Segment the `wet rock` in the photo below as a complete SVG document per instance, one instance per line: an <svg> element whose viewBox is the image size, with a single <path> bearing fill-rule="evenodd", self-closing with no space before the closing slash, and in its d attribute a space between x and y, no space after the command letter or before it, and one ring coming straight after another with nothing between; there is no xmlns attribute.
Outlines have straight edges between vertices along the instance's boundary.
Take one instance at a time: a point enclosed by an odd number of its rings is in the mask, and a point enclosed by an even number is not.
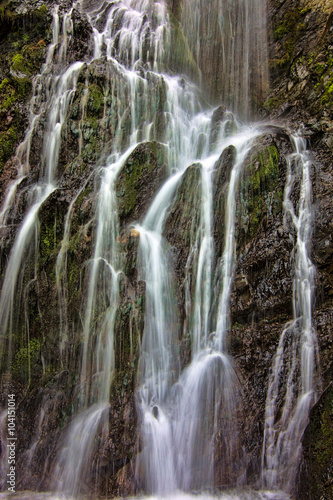
<svg viewBox="0 0 333 500"><path fill-rule="evenodd" d="M165 179L167 175L166 150L162 144L153 141L140 144L136 148L127 159L118 175L116 183L116 190L118 201L118 213L121 226L139 221L143 218L152 200Z"/></svg>
<svg viewBox="0 0 333 500"><path fill-rule="evenodd" d="M222 254L225 236L225 213L228 190L228 185L231 173L236 157L236 150L234 146L230 146L224 150L214 167L213 186L213 196L214 218L214 233L215 247L217 256L221 256Z"/></svg>
<svg viewBox="0 0 333 500"><path fill-rule="evenodd" d="M166 218L164 233L163 234L171 247L173 268L176 281L178 285L176 289L178 306L182 319L186 322L182 325L185 336L191 326L184 320L190 316L190 311L186 311L185 302L185 296L189 291L193 292L194 282L194 275L197 256L195 252L191 253L196 243L196 231L200 224L201 212L200 208L202 195L201 190L201 185L202 168L201 164L195 164L188 167L184 173L177 191L176 199Z"/></svg>
<svg viewBox="0 0 333 500"><path fill-rule="evenodd" d="M333 384L331 383L322 394L316 404L312 409L310 415L310 421L305 431L302 443L303 445L303 460L300 477L299 486L299 498L306 500L324 499L330 500L333 496Z"/></svg>

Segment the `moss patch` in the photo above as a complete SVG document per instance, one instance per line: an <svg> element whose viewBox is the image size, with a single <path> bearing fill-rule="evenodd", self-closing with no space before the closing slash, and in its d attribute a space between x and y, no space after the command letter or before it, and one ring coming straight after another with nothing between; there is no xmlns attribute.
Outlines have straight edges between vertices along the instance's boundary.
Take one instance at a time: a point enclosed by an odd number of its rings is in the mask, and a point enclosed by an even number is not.
<svg viewBox="0 0 333 500"><path fill-rule="evenodd" d="M274 30L274 36L275 40L280 42L282 49L281 58L271 61L272 67L284 67L290 63L294 55L297 38L300 34L300 33L306 29L306 25L304 19L307 12L306 10L299 7L291 9L284 13L283 19L278 21L275 25Z"/></svg>
<svg viewBox="0 0 333 500"><path fill-rule="evenodd" d="M17 143L17 132L15 127L11 126L6 132L0 132L0 175L7 160L11 157L15 150Z"/></svg>
<svg viewBox="0 0 333 500"><path fill-rule="evenodd" d="M87 112L87 117L96 117L101 118L103 115L104 101L104 97L102 89L96 84L91 84L88 89Z"/></svg>
<svg viewBox="0 0 333 500"><path fill-rule="evenodd" d="M160 174L165 172L165 147L154 141L141 144L137 147L129 157L120 172L116 184L116 191L118 199L118 204L119 216L121 220L137 216L144 206L151 202L151 196L154 191L155 183L162 180Z"/></svg>
<svg viewBox="0 0 333 500"><path fill-rule="evenodd" d="M13 363L13 374L17 377L25 381L31 378L31 375L35 376L42 371L40 360L40 355L41 345L39 339L34 338L29 341L28 345L20 348L16 353Z"/></svg>
<svg viewBox="0 0 333 500"><path fill-rule="evenodd" d="M14 2L6 1L0 3L0 40L1 44L0 63L3 78L0 84L0 174L5 163L13 154L23 135L24 130L27 125L27 117L22 107L27 101L31 94L32 83L31 79L40 69L45 60L46 50L46 33L49 25L48 12L46 5L23 14L19 14L15 9Z"/></svg>
<svg viewBox="0 0 333 500"><path fill-rule="evenodd" d="M270 214L276 215L282 208L283 192L278 188L279 170L279 162L280 156L276 145L273 143L252 154L249 159L250 162L245 179L243 179L240 189L240 205L238 208L238 215L240 216L241 224L246 234L246 239L254 237L258 230L265 215Z"/></svg>

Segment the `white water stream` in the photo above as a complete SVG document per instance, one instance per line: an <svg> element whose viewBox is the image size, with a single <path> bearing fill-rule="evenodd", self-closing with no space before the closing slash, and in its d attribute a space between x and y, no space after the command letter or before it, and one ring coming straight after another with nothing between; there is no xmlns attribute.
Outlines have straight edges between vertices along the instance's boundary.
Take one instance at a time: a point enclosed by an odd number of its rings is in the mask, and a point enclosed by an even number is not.
<svg viewBox="0 0 333 500"><path fill-rule="evenodd" d="M312 321L312 305L314 286L315 268L309 256L312 228L311 182L310 178L312 164L304 139L298 136L292 136L294 152L288 159L288 169L284 203L285 223L291 226L291 232L296 240L294 244L294 262L295 260L293 287L293 320L287 324L282 333L275 357L267 393L264 438L262 464L263 484L270 488L283 487L292 492L301 454L301 438L307 424L309 411L316 398L314 374L317 350L317 340ZM293 187L299 182L299 198L296 208L292 199ZM282 411L277 405L279 397L283 399Z"/></svg>
<svg viewBox="0 0 333 500"><path fill-rule="evenodd" d="M54 14L53 31L53 42L49 49L46 63L41 74L37 76L34 82L34 94L30 106L30 124L24 140L18 149L16 157L18 162L18 177L8 191L1 214L1 223L5 225L7 213L14 202L14 198L17 187L29 170L29 158L32 135L39 121L40 116L34 113L35 107L39 105L41 114L44 107L46 107L47 119L44 144L44 149L41 160L41 180L30 188L29 195L31 206L20 227L10 254L0 296L0 348L2 348L5 341L8 342L8 350L9 354L7 362L11 364L11 346L14 327L14 313L15 301L20 301L21 292L18 288L18 282L23 270L28 248L34 235L36 244L38 240L38 213L42 205L56 188L55 178L59 154L61 132L70 102L75 90L78 75L83 65L82 61L71 64L63 73L58 74L57 65L53 65L54 48L58 41L59 33L59 24L57 10ZM49 96L48 101L44 104L41 97L42 85L46 86L46 96ZM50 80L49 73L54 66L57 73ZM60 45L60 52L64 51L64 40ZM59 62L63 62L60 55Z"/></svg>

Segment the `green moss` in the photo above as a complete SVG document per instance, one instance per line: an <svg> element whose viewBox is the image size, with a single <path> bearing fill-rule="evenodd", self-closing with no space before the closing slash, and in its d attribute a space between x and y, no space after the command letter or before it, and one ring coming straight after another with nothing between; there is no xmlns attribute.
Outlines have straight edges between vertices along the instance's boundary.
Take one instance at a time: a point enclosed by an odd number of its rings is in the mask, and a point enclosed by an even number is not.
<svg viewBox="0 0 333 500"><path fill-rule="evenodd" d="M39 359L40 355L41 345L39 339L34 338L29 341L28 346L23 346L16 352L12 368L14 376L21 378L25 381L31 379L31 374L35 374L39 371L40 367Z"/></svg>
<svg viewBox="0 0 333 500"><path fill-rule="evenodd" d="M326 64L322 63L318 63L315 68L315 71L319 76L322 75L325 70L326 66Z"/></svg>
<svg viewBox="0 0 333 500"><path fill-rule="evenodd" d="M9 158L13 155L22 135L24 129L25 123L19 112L19 103L25 100L27 95L29 95L31 84L30 80L23 78L6 77L0 84L0 118L3 113L6 117L8 111L11 115L11 125L7 130L0 132L0 173L1 173L5 164Z"/></svg>
<svg viewBox="0 0 333 500"><path fill-rule="evenodd" d="M265 198L264 194L276 190L277 182L279 175L279 154L277 149L273 144L265 149L256 156L250 168L249 187L249 191L252 192L252 197L249 198L248 206L249 214L250 214L248 231L250 237L254 237L261 222L265 204Z"/></svg>
<svg viewBox="0 0 333 500"><path fill-rule="evenodd" d="M275 190L274 189L279 175L279 154L275 145L271 145L258 154L253 161L250 168L250 186L253 191L257 193L261 193Z"/></svg>
<svg viewBox="0 0 333 500"><path fill-rule="evenodd" d="M45 222L41 224L40 233L40 255L42 259L47 259L56 246L56 220L51 219L49 226Z"/></svg>
<svg viewBox="0 0 333 500"><path fill-rule="evenodd" d="M309 498L332 498L333 490L332 474L333 454L333 385L330 384L311 411L309 425L305 432L305 436L303 442L306 475L305 479L306 489L309 493Z"/></svg>
<svg viewBox="0 0 333 500"><path fill-rule="evenodd" d="M170 55L170 66L175 70L179 70L180 73L186 73L195 80L200 79L200 71L191 51L187 40L185 37L178 19L179 19L177 12L175 16L171 11L170 15L171 31L170 43L172 48L168 52ZM179 14L181 8L179 6Z"/></svg>
<svg viewBox="0 0 333 500"><path fill-rule="evenodd" d="M330 107L333 103L333 75L331 74L330 78L325 78L321 77L321 79L320 83L316 89L320 97L320 99L321 105Z"/></svg>
<svg viewBox="0 0 333 500"><path fill-rule="evenodd" d="M263 108L267 110L267 111L271 111L279 107L280 102L278 97L274 96L275 97L268 98L263 105Z"/></svg>
<svg viewBox="0 0 333 500"><path fill-rule="evenodd" d="M274 35L276 39L282 39L285 35L295 33L293 32L305 29L305 25L304 22L301 22L301 18L306 15L306 11L299 8L293 8L295 9L290 9L285 13L282 21L276 26L274 31Z"/></svg>
<svg viewBox="0 0 333 500"><path fill-rule="evenodd" d="M238 213L241 218L241 225L246 234L246 238L253 238L257 232L262 222L264 216L268 213L276 214L281 211L282 207L283 194L281 189L278 189L279 169L279 154L276 145L272 144L260 150L250 158L250 163L246 179L242 183L240 191L241 203L238 209Z"/></svg>
<svg viewBox="0 0 333 500"><path fill-rule="evenodd" d="M30 75L32 74L32 70L30 65L25 57L21 54L17 54L12 58L11 65L11 69L16 72L22 73L26 75Z"/></svg>
<svg viewBox="0 0 333 500"><path fill-rule="evenodd" d="M274 40L283 42L282 44L283 56L279 59L270 62L273 67L284 67L288 65L293 58L295 50L296 42L300 32L306 28L306 24L302 21L307 13L306 9L295 8L293 9L289 9L284 15L283 19L276 24L274 31Z"/></svg>
<svg viewBox="0 0 333 500"><path fill-rule="evenodd" d="M44 19L46 18L48 13L48 9L47 5L43 4L44 5L41 5L39 9L36 11L37 17Z"/></svg>
<svg viewBox="0 0 333 500"><path fill-rule="evenodd" d="M15 11L11 0L7 0L9 1L2 1L0 4L0 18L1 22L10 23L8 24L13 24L14 22L17 18L18 17L16 12Z"/></svg>
<svg viewBox="0 0 333 500"><path fill-rule="evenodd" d="M139 187L142 183L143 176L148 174L157 166L163 164L164 152L164 148L156 142L141 144L129 157L120 174L117 181L116 190L119 201L119 214L123 217L129 215L135 208L137 200L137 192Z"/></svg>
<svg viewBox="0 0 333 500"><path fill-rule="evenodd" d="M8 130L4 132L0 132L0 174L2 171L4 165L14 152L18 141L16 129L12 125Z"/></svg>
<svg viewBox="0 0 333 500"><path fill-rule="evenodd" d="M91 84L88 88L87 112L87 117L95 117L100 118L103 116L104 102L104 96L102 91L100 87L96 84Z"/></svg>
<svg viewBox="0 0 333 500"><path fill-rule="evenodd" d="M7 111L11 108L12 104L16 101L17 97L15 89L11 84L8 78L4 78L0 85L0 111Z"/></svg>

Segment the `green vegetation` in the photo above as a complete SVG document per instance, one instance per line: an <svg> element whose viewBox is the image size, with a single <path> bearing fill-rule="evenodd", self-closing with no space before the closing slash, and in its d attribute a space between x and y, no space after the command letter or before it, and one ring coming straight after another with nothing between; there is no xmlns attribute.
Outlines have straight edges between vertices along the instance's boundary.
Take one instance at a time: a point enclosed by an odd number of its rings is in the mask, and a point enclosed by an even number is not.
<svg viewBox="0 0 333 500"><path fill-rule="evenodd" d="M14 9L11 0L5 0L0 3L0 19L1 23L5 23L12 24L16 21L17 17L17 14Z"/></svg>
<svg viewBox="0 0 333 500"><path fill-rule="evenodd" d="M39 70L45 60L46 46L44 39L48 24L48 10L45 4L38 9L24 14L17 14L12 1L1 1L0 6L0 30L3 40L0 58L0 64L3 70L3 78L0 84L0 174L5 164L14 153L17 146L22 138L26 123L21 107L22 103L26 102L30 95L32 86L31 79Z"/></svg>
<svg viewBox="0 0 333 500"><path fill-rule="evenodd" d="M31 375L35 375L37 371L41 371L40 354L41 345L39 339L34 338L29 341L27 346L22 347L17 351L14 359L12 368L14 375L26 381L31 379Z"/></svg>
<svg viewBox="0 0 333 500"><path fill-rule="evenodd" d="M119 201L119 213L120 217L125 217L132 213L136 206L137 198L137 192L139 187L144 181L145 175L149 174L157 166L162 165L164 157L164 147L156 142L151 142L149 143L145 143L137 147L135 151L131 154L119 175L116 186L116 190Z"/></svg>
<svg viewBox="0 0 333 500"><path fill-rule="evenodd" d="M20 53L14 56L11 62L11 68L14 72L21 73L25 74L30 76L32 73L32 68L31 68L29 63L25 57Z"/></svg>
<svg viewBox="0 0 333 500"><path fill-rule="evenodd" d="M16 146L18 142L17 137L17 132L15 127L11 126L8 130L4 132L0 132L0 175L6 162L13 154L15 150Z"/></svg>
<svg viewBox="0 0 333 500"><path fill-rule="evenodd" d="M274 96L269 98L268 98L263 105L263 108L267 111L273 111L273 110L278 108L280 104L280 101L278 97Z"/></svg>
<svg viewBox="0 0 333 500"><path fill-rule="evenodd" d="M181 12L181 5L174 14L170 11L171 32L170 43L173 50L169 50L170 56L170 66L176 71L183 73L185 72L195 80L200 80L200 71L191 51L187 40L184 35L183 31L178 20Z"/></svg>
<svg viewBox="0 0 333 500"><path fill-rule="evenodd" d="M281 210L283 194L281 190L278 186L279 172L279 153L274 143L258 151L255 155L250 158L250 163L246 179L242 183L240 192L241 200L241 207L240 207L242 223L246 234L246 238L253 238L257 232L263 219L264 214L271 212L274 216Z"/></svg>
<svg viewBox="0 0 333 500"><path fill-rule="evenodd" d="M332 472L333 448L333 386L331 383L313 408L310 415L310 422L305 434L305 438L303 444L305 459L305 463L307 470L307 483L306 485L309 489L310 498L332 498L333 492L333 484L331 476Z"/></svg>
<svg viewBox="0 0 333 500"><path fill-rule="evenodd" d="M102 91L100 87L96 84L91 84L88 89L87 113L87 116L90 117L102 118L103 114L104 104L104 96Z"/></svg>
<svg viewBox="0 0 333 500"><path fill-rule="evenodd" d="M273 66L284 67L290 63L294 54L296 41L300 32L305 30L306 26L304 20L307 10L299 8L290 9L285 13L283 19L276 24L274 31L274 36L275 40L279 40L282 42L283 56L279 59L271 61Z"/></svg>

